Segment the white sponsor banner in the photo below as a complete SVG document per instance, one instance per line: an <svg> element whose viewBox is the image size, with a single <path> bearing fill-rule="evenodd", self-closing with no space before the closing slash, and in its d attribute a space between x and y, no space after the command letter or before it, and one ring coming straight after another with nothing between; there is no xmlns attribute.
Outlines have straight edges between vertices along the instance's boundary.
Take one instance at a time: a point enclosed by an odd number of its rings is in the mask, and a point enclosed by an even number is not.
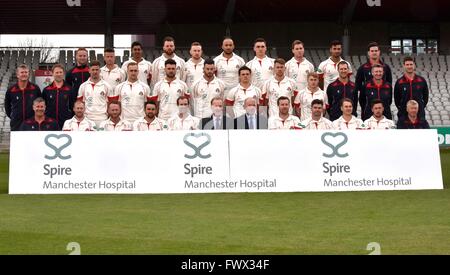
<svg viewBox="0 0 450 275"><path fill-rule="evenodd" d="M169 131L147 132L11 132L9 194L76 194L191 193L230 192L276 192L400 190L442 189L443 185L436 130L347 131L274 131L262 130L256 131L233 130L229 131Z"/></svg>

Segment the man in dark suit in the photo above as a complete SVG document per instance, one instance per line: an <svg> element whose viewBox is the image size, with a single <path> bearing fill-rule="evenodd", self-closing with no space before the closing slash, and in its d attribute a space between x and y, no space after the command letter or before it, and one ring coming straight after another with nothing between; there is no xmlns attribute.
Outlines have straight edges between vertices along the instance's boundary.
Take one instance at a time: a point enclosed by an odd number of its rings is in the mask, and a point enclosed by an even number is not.
<svg viewBox="0 0 450 275"><path fill-rule="evenodd" d="M223 111L224 103L222 98L218 97L214 97L211 101L212 116L204 118L202 118L201 125L201 129L206 130L219 130L234 129L234 123L233 119L229 118Z"/></svg>
<svg viewBox="0 0 450 275"><path fill-rule="evenodd" d="M264 129L268 129L267 108L266 106L262 106L266 110L259 110L259 114L258 112L256 99L254 97L250 97L244 100L244 106L246 113L243 115L234 119L234 129L247 129L251 130Z"/></svg>

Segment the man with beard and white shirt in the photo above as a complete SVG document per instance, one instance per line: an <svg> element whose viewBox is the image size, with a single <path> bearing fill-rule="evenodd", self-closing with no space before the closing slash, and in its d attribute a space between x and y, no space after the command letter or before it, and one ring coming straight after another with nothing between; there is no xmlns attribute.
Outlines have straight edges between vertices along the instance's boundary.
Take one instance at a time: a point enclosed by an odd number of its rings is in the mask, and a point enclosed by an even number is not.
<svg viewBox="0 0 450 275"><path fill-rule="evenodd" d="M177 103L178 111L174 116L170 118L167 122L170 130L195 130L199 129L200 125L200 119L189 114L189 98L185 96L182 96L177 99Z"/></svg>
<svg viewBox="0 0 450 275"><path fill-rule="evenodd" d="M190 97L187 86L183 81L176 77L176 68L177 64L176 61L172 59L165 60L165 71L166 75L164 79L156 83L151 95L150 100L157 101L159 104L159 118L160 118L166 121L173 116L178 112L177 99L182 96Z"/></svg>
<svg viewBox="0 0 450 275"><path fill-rule="evenodd" d="M324 104L323 108L324 112L328 106L328 100L327 95L324 91L319 88L319 78L318 74L314 72L310 72L307 77L308 81L308 86L303 90L299 92L295 98L294 105L297 116L302 120L307 119L311 117L311 109L313 100L317 99L321 100Z"/></svg>
<svg viewBox="0 0 450 275"><path fill-rule="evenodd" d="M139 71L138 64L134 62L130 62L127 66L127 73L128 77L126 81L116 86L114 93L116 97L115 99L121 101L122 107L122 119L129 121L131 123L145 115L143 108L144 103L150 98L150 89L148 85L138 79Z"/></svg>
<svg viewBox="0 0 450 275"><path fill-rule="evenodd" d="M287 76L295 80L299 91L305 89L307 86L307 74L310 72L314 72L314 65L303 56L305 51L303 42L299 40L295 40L292 44L292 50L293 56L290 60L286 62L286 76Z"/></svg>
<svg viewBox="0 0 450 275"><path fill-rule="evenodd" d="M190 51L191 57L185 64L185 71L184 75L185 79L184 80L190 90L191 91L192 91L192 87L194 83L200 79L203 75L204 60L202 57L203 53L201 44L198 42L192 42Z"/></svg>
<svg viewBox="0 0 450 275"><path fill-rule="evenodd" d="M342 54L342 43L338 40L333 40L330 45L330 57L326 60L321 63L318 68L318 73L320 76L320 86L324 91L328 91L327 90L328 85L335 81L339 77L339 73L337 69L337 64L342 61L348 62L349 66L349 75L353 74L352 73L352 68L349 62L343 60L341 56Z"/></svg>
<svg viewBox="0 0 450 275"><path fill-rule="evenodd" d="M151 62L144 59L143 56L144 53L142 44L136 41L132 43L131 48L132 57L127 61L125 61L122 65L122 70L126 72L127 72L128 68L128 64L131 62L137 63L138 65L139 70L138 79L142 82L147 85L149 85L152 78L152 73L151 75L152 68L152 64Z"/></svg>
<svg viewBox="0 0 450 275"><path fill-rule="evenodd" d="M160 81L164 80L166 76L165 71L165 62L169 59L173 59L176 63L176 77L181 80L185 79L184 73L185 71L185 60L179 57L175 53L175 42L174 38L170 37L165 37L163 40L163 54L159 57L154 60L152 67L152 76L151 87L153 87Z"/></svg>
<svg viewBox="0 0 450 275"><path fill-rule="evenodd" d="M285 73L286 68L285 65L285 60L281 58L277 58L274 63L274 71L275 73L273 77L265 82L262 91L264 101L263 105L267 106L268 104L269 110L269 118L273 116L278 116L279 107L277 101L279 97L284 96L289 98L291 103L293 102L298 92L297 84L294 80L286 76ZM291 105L289 113L293 114L293 109Z"/></svg>
<svg viewBox="0 0 450 275"><path fill-rule="evenodd" d="M120 68L116 63L115 65L115 53L114 49L110 48L106 48L104 51L104 56L105 66L101 68L101 78L109 84L113 89L119 84L125 81L126 77L126 75L125 71Z"/></svg>
<svg viewBox="0 0 450 275"><path fill-rule="evenodd" d="M73 118L66 120L63 126L63 131L95 131L95 122L92 121L88 119L85 115L85 103L81 101L76 101L73 106L73 110L75 114Z"/></svg>
<svg viewBox="0 0 450 275"><path fill-rule="evenodd" d="M213 98L218 97L223 98L225 86L224 82L219 79L214 75L215 69L214 60L209 59L204 62L203 73L202 78L195 82L192 87L191 91L191 95L193 100L193 105L194 115L200 119L210 117L212 114L211 106L210 103Z"/></svg>
<svg viewBox="0 0 450 275"><path fill-rule="evenodd" d="M371 103L371 107L373 115L368 119L364 121L364 124L367 129L395 129L396 127L395 123L391 120L386 118L383 113L384 113L384 108L383 101L379 99L374 99Z"/></svg>
<svg viewBox="0 0 450 275"><path fill-rule="evenodd" d="M211 100L211 111L212 115L208 117L202 118L201 123L201 128L204 130L213 130L234 129L234 120L228 117L224 112L224 102L222 97L216 97Z"/></svg>
<svg viewBox="0 0 450 275"><path fill-rule="evenodd" d="M234 106L231 114L231 108L227 108L227 113L228 111L230 116L235 118L241 116L245 113L244 100L250 97L256 100L257 104L262 101L262 93L260 89L251 83L251 76L252 72L250 68L243 66L238 70L239 76L239 82L238 86L232 89L228 94L224 103L228 106Z"/></svg>
<svg viewBox="0 0 450 275"><path fill-rule="evenodd" d="M302 129L300 121L298 117L290 114L291 102L289 98L285 96L282 96L277 99L277 104L280 111L275 116L269 117L268 126L268 130L291 129Z"/></svg>
<svg viewBox="0 0 450 275"><path fill-rule="evenodd" d="M311 104L312 114L311 118L304 120L301 122L301 126L305 129L312 130L333 130L334 128L333 123L329 120L327 118L323 117L324 110L323 108L324 104L322 100L318 99L314 99Z"/></svg>
<svg viewBox="0 0 450 275"><path fill-rule="evenodd" d="M241 67L245 65L244 59L237 55L233 52L235 47L234 42L230 37L224 37L222 44L222 48L223 52L218 56L214 58L214 62L216 67L216 76L220 79L225 82L225 87L224 96L226 97L228 93L232 88L236 87L239 83L239 78L238 71Z"/></svg>
<svg viewBox="0 0 450 275"><path fill-rule="evenodd" d="M266 55L267 49L266 43L265 39L261 38L257 38L254 43L255 56L253 60L249 61L246 65L248 67L252 70L252 84L261 89L263 88L264 82L271 78L273 75L274 59L269 57Z"/></svg>
<svg viewBox="0 0 450 275"><path fill-rule="evenodd" d="M168 130L168 127L165 121L160 119L157 117L158 111L158 107L156 102L152 101L148 101L144 104L144 108L145 116L138 119L133 123L133 131L157 131Z"/></svg>
<svg viewBox="0 0 450 275"><path fill-rule="evenodd" d="M120 101L115 100L108 103L108 112L109 118L101 123L99 127L99 130L108 131L131 131L132 129L132 124L129 122L125 120L121 119L121 105Z"/></svg>
<svg viewBox="0 0 450 275"><path fill-rule="evenodd" d="M91 120L95 122L97 128L101 122L107 119L107 104L109 100L115 99L114 91L109 84L105 81L101 79L100 74L100 62L96 61L92 61L89 70L90 74L90 78L80 86L77 99L85 102L85 109L86 117Z"/></svg>
<svg viewBox="0 0 450 275"><path fill-rule="evenodd" d="M353 112L353 102L351 99L347 98L343 98L340 102L340 106L342 113L342 115L337 119L333 121L333 125L336 130L362 129L366 128L365 127L363 122L361 119L357 118L352 114Z"/></svg>

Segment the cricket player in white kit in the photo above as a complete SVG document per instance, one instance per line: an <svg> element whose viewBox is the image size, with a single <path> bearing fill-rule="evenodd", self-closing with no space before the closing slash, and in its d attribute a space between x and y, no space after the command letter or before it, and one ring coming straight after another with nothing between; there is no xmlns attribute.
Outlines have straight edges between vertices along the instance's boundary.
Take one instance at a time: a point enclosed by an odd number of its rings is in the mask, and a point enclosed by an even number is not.
<svg viewBox="0 0 450 275"><path fill-rule="evenodd" d="M312 117L302 121L301 124L304 129L313 130L333 130L334 126L332 122L323 116L324 111L323 106L324 105L323 101L319 99L316 99L312 101L311 107L312 111Z"/></svg>
<svg viewBox="0 0 450 275"><path fill-rule="evenodd" d="M203 76L193 84L191 91L191 95L193 100L193 105L194 115L198 118L206 118L212 116L211 101L212 99L218 97L223 99L224 95L225 83L214 75L215 69L214 61L210 59L204 62L203 72Z"/></svg>
<svg viewBox="0 0 450 275"><path fill-rule="evenodd" d="M74 104L73 110L75 114L73 118L66 120L63 126L62 130L65 131L96 131L95 127L96 127L95 123L87 118L86 119L85 112L85 103L81 101L76 101Z"/></svg>
<svg viewBox="0 0 450 275"><path fill-rule="evenodd" d="M184 80L190 92L192 92L192 85L197 81L202 78L203 74L204 60L202 57L203 52L202 51L202 47L200 43L198 42L192 42L190 51L191 57L185 64L185 71L184 75L185 79Z"/></svg>
<svg viewBox="0 0 450 275"><path fill-rule="evenodd" d="M139 69L138 64L134 62L130 62L127 66L127 71L128 77L126 81L118 85L115 89L114 93L119 101L121 101L122 107L122 119L126 120L132 123L137 119L144 116L143 106L145 102L149 99L150 95L150 89L148 85L138 79Z"/></svg>
<svg viewBox="0 0 450 275"><path fill-rule="evenodd" d="M268 125L269 130L292 129L302 129L300 119L296 116L290 115L291 101L287 96L282 96L277 99L277 103L279 110L277 114L269 118Z"/></svg>
<svg viewBox="0 0 450 275"><path fill-rule="evenodd" d="M299 91L304 90L307 86L307 74L310 72L314 72L314 65L303 56L305 51L303 42L299 40L295 40L292 44L292 52L294 56L288 61L286 63L286 75L296 81L297 87Z"/></svg>
<svg viewBox="0 0 450 275"><path fill-rule="evenodd" d="M131 46L132 58L129 59L131 60L125 61L122 65L122 70L126 72L127 72L128 65L130 62L134 62L138 64L139 70L138 79L143 83L147 85L149 85L150 81L152 77L151 73L152 69L152 62L148 61L143 58L143 48L142 44L136 41L134 42L133 42Z"/></svg>
<svg viewBox="0 0 450 275"><path fill-rule="evenodd" d="M116 63L115 65L115 53L114 49L110 48L106 48L104 52L104 56L105 66L101 68L101 78L109 84L113 89L119 84L125 81L126 79L126 75L125 71L120 68Z"/></svg>
<svg viewBox="0 0 450 275"><path fill-rule="evenodd" d="M144 106L144 108L145 116L138 119L133 123L133 131L157 131L168 130L168 125L167 127L166 121L162 120L157 117L158 110L157 103L153 101L147 101Z"/></svg>
<svg viewBox="0 0 450 275"><path fill-rule="evenodd" d="M251 83L251 76L252 72L250 68L243 66L238 70L239 76L239 84L229 92L225 100L226 106L233 106L233 113L229 112L227 107L227 111L230 116L236 118L241 116L246 113L244 106L245 99L250 97L255 99L257 103L261 103L263 96L261 90L257 87Z"/></svg>
<svg viewBox="0 0 450 275"><path fill-rule="evenodd" d="M175 42L174 38L170 37L165 37L163 41L163 53L160 57L156 58L153 62L152 69L152 77L151 86L152 88L160 81L164 80L166 76L165 71L165 62L169 59L173 59L176 63L176 76L178 79L183 81L185 78L184 74L185 72L185 60L179 57L175 53Z"/></svg>
<svg viewBox="0 0 450 275"><path fill-rule="evenodd" d="M367 129L383 129L381 130L390 129L395 129L396 127L395 123L391 120L386 118L383 114L384 112L384 108L383 101L378 99L376 99L371 102L371 107L373 114L370 118L364 121L364 125L365 125Z"/></svg>
<svg viewBox="0 0 450 275"><path fill-rule="evenodd" d="M351 99L347 98L343 98L340 103L340 107L343 115L334 121L333 120L333 125L336 130L347 130L364 129L365 127L363 122L361 119L357 118L352 114L353 110L353 102Z"/></svg>
<svg viewBox="0 0 450 275"><path fill-rule="evenodd" d="M200 119L189 114L189 98L185 96L180 96L177 100L178 112L167 121L170 130L196 130L200 129Z"/></svg>
<svg viewBox="0 0 450 275"><path fill-rule="evenodd" d="M108 100L114 99L115 95L113 90L109 84L105 81L101 79L100 74L100 62L94 60L89 67L90 78L80 86L77 99L78 100L85 102L85 113L87 118L95 122L97 128L102 121L106 120L108 116L107 113L107 106Z"/></svg>
<svg viewBox="0 0 450 275"><path fill-rule="evenodd" d="M299 92L295 98L294 105L297 115L302 121L311 117L312 110L311 108L313 100L318 99L324 102L323 111L328 107L328 101L327 94L322 90L318 87L319 81L319 77L316 72L309 73L307 78L308 80L308 86L303 90Z"/></svg>
<svg viewBox="0 0 450 275"><path fill-rule="evenodd" d="M330 52L331 56L320 64L317 72L320 76L320 80L321 82L319 86L326 92L328 85L335 81L339 77L339 73L337 69L337 64L342 61L348 62L349 72L349 77L352 73L352 69L351 64L347 61L343 60L341 56L342 54L342 43L337 40L331 42L330 48Z"/></svg>
<svg viewBox="0 0 450 275"><path fill-rule="evenodd" d="M101 123L99 127L99 130L106 131L131 131L132 129L132 124L129 122L125 120L121 119L121 105L120 101L115 100L108 103L108 112L109 118Z"/></svg>
<svg viewBox="0 0 450 275"><path fill-rule="evenodd" d="M222 43L222 48L223 52L218 56L214 57L214 61L216 68L216 76L220 79L225 83L225 87L224 96L226 97L228 93L232 88L236 87L239 83L239 76L238 71L241 67L245 65L244 59L237 55L233 52L235 47L232 39L228 37L225 37Z"/></svg>
<svg viewBox="0 0 450 275"><path fill-rule="evenodd" d="M181 96L185 96L190 97L188 90L187 85L177 77L176 78L177 65L176 61L172 59L165 60L165 70L166 74L165 78L157 83L154 88L150 99L159 102L159 118L167 121L170 118L175 115L178 111L177 103L177 99Z"/></svg>
<svg viewBox="0 0 450 275"><path fill-rule="evenodd" d="M278 116L279 107L277 102L279 97L283 96L289 98L292 103L298 93L297 83L293 79L289 78L285 75L285 60L281 58L277 58L274 63L274 68L275 73L273 77L265 82L263 86L262 92L264 100L264 105L268 105L269 109L269 118L273 116ZM293 114L293 108L291 105L289 112L291 114Z"/></svg>
<svg viewBox="0 0 450 275"><path fill-rule="evenodd" d="M261 89L263 88L264 82L271 78L273 75L274 59L267 56L266 53L267 49L266 42L263 38L257 38L254 43L255 56L253 60L249 61L246 65L248 67L252 70L252 84Z"/></svg>

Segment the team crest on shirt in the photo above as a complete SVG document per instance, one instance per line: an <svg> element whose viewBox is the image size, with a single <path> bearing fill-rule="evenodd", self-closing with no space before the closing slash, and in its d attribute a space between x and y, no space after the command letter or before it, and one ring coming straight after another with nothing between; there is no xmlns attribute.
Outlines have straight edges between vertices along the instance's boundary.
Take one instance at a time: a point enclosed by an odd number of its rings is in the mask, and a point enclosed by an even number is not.
<svg viewBox="0 0 450 275"><path fill-rule="evenodd" d="M49 98L52 99L54 97L51 95L49 95Z"/></svg>
<svg viewBox="0 0 450 275"><path fill-rule="evenodd" d="M143 96L143 92L141 90L139 93L139 96Z"/></svg>
<svg viewBox="0 0 450 275"><path fill-rule="evenodd" d="M146 71L145 69L144 74L146 74L147 76L148 72L147 69Z"/></svg>
<svg viewBox="0 0 450 275"><path fill-rule="evenodd" d="M220 89L218 87L216 90L216 93L220 93Z"/></svg>
<svg viewBox="0 0 450 275"><path fill-rule="evenodd" d="M182 92L181 89L178 89L177 92L177 94L181 95Z"/></svg>
<svg viewBox="0 0 450 275"><path fill-rule="evenodd" d="M178 65L176 68L177 72L178 71L181 69Z"/></svg>
<svg viewBox="0 0 450 275"><path fill-rule="evenodd" d="M269 70L272 71L273 69L272 65L271 67L270 65Z"/></svg>
<svg viewBox="0 0 450 275"><path fill-rule="evenodd" d="M337 90L337 94L341 93L340 92L340 90Z"/></svg>
<svg viewBox="0 0 450 275"><path fill-rule="evenodd" d="M33 129L35 129L35 126L30 127Z"/></svg>
<svg viewBox="0 0 450 275"><path fill-rule="evenodd" d="M236 69L239 69L241 67L238 65L236 65Z"/></svg>
<svg viewBox="0 0 450 275"><path fill-rule="evenodd" d="M292 90L291 86L290 88L289 86L287 89L288 92L291 92Z"/></svg>
<svg viewBox="0 0 450 275"><path fill-rule="evenodd" d="M105 96L105 92L103 91L101 91L100 94L102 97Z"/></svg>
<svg viewBox="0 0 450 275"><path fill-rule="evenodd" d="M120 78L118 78L114 81L119 84L120 82Z"/></svg>

